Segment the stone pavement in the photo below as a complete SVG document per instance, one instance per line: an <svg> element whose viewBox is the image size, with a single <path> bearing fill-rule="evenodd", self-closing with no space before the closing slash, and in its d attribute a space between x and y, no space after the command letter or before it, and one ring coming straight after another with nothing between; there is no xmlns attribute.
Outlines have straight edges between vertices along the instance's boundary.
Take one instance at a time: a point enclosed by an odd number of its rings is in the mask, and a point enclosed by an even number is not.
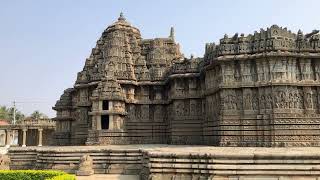
<svg viewBox="0 0 320 180"><path fill-rule="evenodd" d="M94 174L96 175L86 176L77 176L76 179L79 180L139 180L139 176L137 175L128 175L112 174L113 175L107 174Z"/></svg>

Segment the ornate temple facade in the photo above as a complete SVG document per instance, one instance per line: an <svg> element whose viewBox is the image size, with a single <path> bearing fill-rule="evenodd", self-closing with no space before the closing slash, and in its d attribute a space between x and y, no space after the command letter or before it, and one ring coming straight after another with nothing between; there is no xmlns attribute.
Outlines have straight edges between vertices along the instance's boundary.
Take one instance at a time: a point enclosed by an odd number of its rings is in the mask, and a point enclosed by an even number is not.
<svg viewBox="0 0 320 180"><path fill-rule="evenodd" d="M79 72L74 87L66 90L53 108L57 111L55 141L56 145L85 145L130 144L199 144L221 146L320 146L320 35L317 30L305 35L300 31L296 34L284 28L274 25L269 28L246 36L236 34L232 37L224 36L218 45L212 43L206 44L204 58L185 58L180 51L179 46L175 41L174 29L172 28L168 38L142 39L139 30L131 25L121 14L117 21L106 29L86 60L83 70Z"/></svg>

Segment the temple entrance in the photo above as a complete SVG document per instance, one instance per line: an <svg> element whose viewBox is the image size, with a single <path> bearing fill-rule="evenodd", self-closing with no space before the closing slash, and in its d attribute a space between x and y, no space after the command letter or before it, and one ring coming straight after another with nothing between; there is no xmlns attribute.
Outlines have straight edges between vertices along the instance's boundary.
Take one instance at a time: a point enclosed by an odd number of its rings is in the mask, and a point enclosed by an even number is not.
<svg viewBox="0 0 320 180"><path fill-rule="evenodd" d="M101 129L109 129L109 115L102 115L101 118Z"/></svg>

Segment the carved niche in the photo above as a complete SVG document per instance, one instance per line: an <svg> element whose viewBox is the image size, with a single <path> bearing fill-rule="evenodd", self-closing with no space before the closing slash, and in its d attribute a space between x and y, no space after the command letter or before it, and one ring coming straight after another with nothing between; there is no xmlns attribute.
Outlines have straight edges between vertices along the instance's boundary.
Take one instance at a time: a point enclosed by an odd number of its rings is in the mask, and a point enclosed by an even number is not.
<svg viewBox="0 0 320 180"><path fill-rule="evenodd" d="M178 101L174 102L175 107L174 108L176 112L177 117L178 116L182 116L184 113L184 102L180 100L176 100Z"/></svg>
<svg viewBox="0 0 320 180"><path fill-rule="evenodd" d="M312 72L313 72L311 68L311 60L309 59L301 59L300 62L301 78L302 81L305 81L312 80Z"/></svg>
<svg viewBox="0 0 320 180"><path fill-rule="evenodd" d="M226 83L230 83L234 82L234 63L232 62L227 62L229 63L225 63L222 65L220 66L223 68L223 72L224 82Z"/></svg>
<svg viewBox="0 0 320 180"><path fill-rule="evenodd" d="M239 109L239 105L238 100L236 94L234 90L225 90L224 95L223 93L224 97L223 99L224 109L227 110L237 110Z"/></svg>
<svg viewBox="0 0 320 180"><path fill-rule="evenodd" d="M247 88L243 89L243 109L246 110L257 110L259 105L259 101L257 93L258 92L254 89Z"/></svg>
<svg viewBox="0 0 320 180"><path fill-rule="evenodd" d="M287 60L283 59L275 59L270 61L272 80L277 81L285 80L286 79L287 65Z"/></svg>
<svg viewBox="0 0 320 180"><path fill-rule="evenodd" d="M313 64L314 64L315 80L320 81L320 64L319 60L315 60Z"/></svg>

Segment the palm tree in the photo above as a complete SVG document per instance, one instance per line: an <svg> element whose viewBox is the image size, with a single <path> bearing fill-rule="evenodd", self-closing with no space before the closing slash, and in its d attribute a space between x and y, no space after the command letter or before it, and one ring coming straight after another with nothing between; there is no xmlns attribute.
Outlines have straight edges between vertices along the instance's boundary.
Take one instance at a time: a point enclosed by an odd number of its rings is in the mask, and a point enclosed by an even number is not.
<svg viewBox="0 0 320 180"><path fill-rule="evenodd" d="M13 122L14 117L13 116L14 108L9 108L5 106L0 106L0 119L8 120L10 124L12 122ZM18 122L22 121L25 117L25 115L23 113L16 109L16 113L15 114L16 118L16 122Z"/></svg>
<svg viewBox="0 0 320 180"><path fill-rule="evenodd" d="M30 116L32 118L38 120L38 119L47 118L47 116L39 111L37 110L33 112Z"/></svg>

